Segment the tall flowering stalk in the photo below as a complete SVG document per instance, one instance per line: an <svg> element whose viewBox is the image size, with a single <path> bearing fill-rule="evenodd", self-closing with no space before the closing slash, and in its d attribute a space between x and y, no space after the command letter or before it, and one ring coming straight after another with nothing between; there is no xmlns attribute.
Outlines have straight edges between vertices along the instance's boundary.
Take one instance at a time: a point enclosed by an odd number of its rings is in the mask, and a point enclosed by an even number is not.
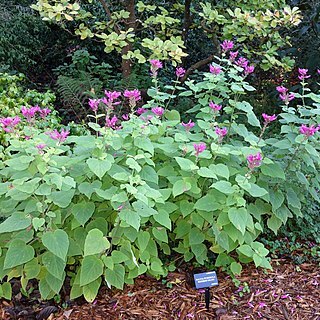
<svg viewBox="0 0 320 320"><path fill-rule="evenodd" d="M50 137L52 139L57 141L59 145L64 142L67 138L70 132L68 130L62 129L60 132L56 129L50 132L47 132L47 133Z"/></svg>
<svg viewBox="0 0 320 320"><path fill-rule="evenodd" d="M196 155L197 159L200 154L201 153L205 150L206 150L206 144L202 142L201 142L197 144L196 143L194 144L193 145L195 152L195 157Z"/></svg>
<svg viewBox="0 0 320 320"><path fill-rule="evenodd" d="M288 103L295 98L295 95L292 93L288 93L288 89L283 86L277 86L276 89L279 93L279 97L286 105L290 104Z"/></svg>
<svg viewBox="0 0 320 320"><path fill-rule="evenodd" d="M305 108L305 98L304 100L305 92L305 88L308 82L304 81L312 76L308 75L308 69L299 68L298 71L298 78L301 82L302 88L302 103Z"/></svg>
<svg viewBox="0 0 320 320"><path fill-rule="evenodd" d="M264 120L263 127L260 134L259 139L257 143L258 146L264 134L266 129L269 124L277 119L277 116L275 114L271 115L268 115L264 113L263 112L262 116Z"/></svg>
<svg viewBox="0 0 320 320"><path fill-rule="evenodd" d="M136 107L138 101L141 100L141 92L137 89L133 89L135 90L125 90L123 96L129 99L129 105L131 110L131 114L133 114Z"/></svg>
<svg viewBox="0 0 320 320"><path fill-rule="evenodd" d="M17 125L21 122L21 118L18 116L14 116L16 117L12 117L0 118L0 123L2 126L2 128L5 132L10 133L14 132L16 128Z"/></svg>
<svg viewBox="0 0 320 320"><path fill-rule="evenodd" d="M262 162L262 156L260 152L256 153L258 154L249 154L247 157L247 163L249 170L250 171L246 174L246 178L250 178L251 174L253 173L254 169L261 166Z"/></svg>

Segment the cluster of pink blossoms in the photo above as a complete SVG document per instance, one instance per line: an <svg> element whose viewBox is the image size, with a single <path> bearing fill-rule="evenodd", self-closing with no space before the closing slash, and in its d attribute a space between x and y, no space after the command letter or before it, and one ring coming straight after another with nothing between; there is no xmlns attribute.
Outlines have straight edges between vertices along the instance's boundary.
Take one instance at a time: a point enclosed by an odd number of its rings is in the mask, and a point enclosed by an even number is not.
<svg viewBox="0 0 320 320"><path fill-rule="evenodd" d="M137 89L133 89L135 90L125 90L123 96L129 99L129 104L132 110L135 108L138 101L141 100L141 92Z"/></svg>
<svg viewBox="0 0 320 320"><path fill-rule="evenodd" d="M8 133L10 133L14 132L15 128L20 122L21 120L19 116L14 116L16 117L10 117L2 118L1 117L0 122L4 131Z"/></svg>
<svg viewBox="0 0 320 320"><path fill-rule="evenodd" d="M264 113L262 113L262 116L264 120L264 125L266 126L271 122L275 121L277 118L278 117L274 114L272 115L268 115Z"/></svg>
<svg viewBox="0 0 320 320"><path fill-rule="evenodd" d="M37 112L40 116L40 117L44 119L45 117L51 113L51 110L47 108L42 109L38 106L36 106L28 108L24 106L21 109L21 111L22 115L26 118L27 122L31 122L35 119Z"/></svg>
<svg viewBox="0 0 320 320"><path fill-rule="evenodd" d="M181 78L184 77L184 76L186 72L186 71L183 67L180 67L176 68L176 73L175 71L177 78Z"/></svg>
<svg viewBox="0 0 320 320"><path fill-rule="evenodd" d="M212 109L215 113L219 112L222 108L222 106L214 103L215 102L210 101L209 104L210 109Z"/></svg>
<svg viewBox="0 0 320 320"><path fill-rule="evenodd" d="M320 130L320 125L317 126L317 127L314 125L309 126L309 127L305 125L302 125L299 130L301 134L305 135L306 139L307 138L314 135L316 132Z"/></svg>
<svg viewBox="0 0 320 320"><path fill-rule="evenodd" d="M251 154L247 156L247 160L249 169L252 170L257 167L261 166L262 162L262 156L260 152L259 152L255 155Z"/></svg>
<svg viewBox="0 0 320 320"><path fill-rule="evenodd" d="M197 144L196 143L194 144L193 145L195 152L196 157L198 157L200 153L202 153L205 149L206 151L206 144L202 142L201 142Z"/></svg>
<svg viewBox="0 0 320 320"><path fill-rule="evenodd" d="M215 74L213 75L217 75L221 73L222 71L221 67L219 66L210 65L209 67L210 69L210 73Z"/></svg>
<svg viewBox="0 0 320 320"><path fill-rule="evenodd" d="M220 143L222 142L224 137L227 135L228 131L229 130L225 127L222 128L216 127L215 132L218 136L218 142Z"/></svg>
<svg viewBox="0 0 320 320"><path fill-rule="evenodd" d="M298 76L299 80L304 81L304 79L310 78L311 76L306 73L308 73L308 69L299 68L298 71L299 75Z"/></svg>
<svg viewBox="0 0 320 320"><path fill-rule="evenodd" d="M54 140L58 141L59 144L64 142L67 138L70 132L67 130L63 129L59 132L56 128L55 130L45 133L47 134Z"/></svg>
<svg viewBox="0 0 320 320"><path fill-rule="evenodd" d="M288 89L283 86L277 86L276 89L279 93L279 97L285 104L289 104L289 102L295 98L295 95L292 93L288 93Z"/></svg>
<svg viewBox="0 0 320 320"><path fill-rule="evenodd" d="M162 68L163 68L163 66L162 62L156 59L152 59L151 61L150 59L151 69L151 76L155 78L156 78L158 74L158 70Z"/></svg>
<svg viewBox="0 0 320 320"><path fill-rule="evenodd" d="M153 113L158 116L161 117L164 113L165 110L161 107L155 107L151 109L152 113Z"/></svg>
<svg viewBox="0 0 320 320"><path fill-rule="evenodd" d="M190 120L188 120L190 121L186 123L182 122L181 124L186 130L188 133L195 125L195 123Z"/></svg>

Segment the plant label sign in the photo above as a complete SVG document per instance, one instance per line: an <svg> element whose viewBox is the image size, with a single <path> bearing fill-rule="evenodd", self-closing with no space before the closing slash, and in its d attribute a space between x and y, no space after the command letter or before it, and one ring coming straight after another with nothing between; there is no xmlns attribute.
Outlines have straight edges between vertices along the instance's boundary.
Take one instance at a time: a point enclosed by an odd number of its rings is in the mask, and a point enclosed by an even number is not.
<svg viewBox="0 0 320 320"><path fill-rule="evenodd" d="M198 274L194 274L194 277L196 289L206 288L218 285L218 281L217 276L215 271L211 271L211 272L200 273Z"/></svg>

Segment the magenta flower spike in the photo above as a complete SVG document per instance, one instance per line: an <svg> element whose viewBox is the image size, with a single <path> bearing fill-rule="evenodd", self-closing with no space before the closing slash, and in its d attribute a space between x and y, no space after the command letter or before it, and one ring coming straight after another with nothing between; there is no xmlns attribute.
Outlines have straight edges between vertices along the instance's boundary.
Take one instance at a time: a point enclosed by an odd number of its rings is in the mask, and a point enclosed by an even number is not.
<svg viewBox="0 0 320 320"><path fill-rule="evenodd" d="M245 66L244 69L244 73L246 76L254 72L255 67L252 65L250 66Z"/></svg>
<svg viewBox="0 0 320 320"><path fill-rule="evenodd" d="M43 119L47 117L51 112L52 111L48 108L43 108L45 109L39 109L39 113L41 118Z"/></svg>
<svg viewBox="0 0 320 320"><path fill-rule="evenodd" d="M211 73L215 75L217 75L221 73L222 71L221 67L212 65L209 66L210 70L210 74Z"/></svg>
<svg viewBox="0 0 320 320"><path fill-rule="evenodd" d="M147 109L140 107L142 108L138 108L136 111L136 112L138 115L142 115L143 113L147 112Z"/></svg>
<svg viewBox="0 0 320 320"><path fill-rule="evenodd" d="M288 89L283 86L277 86L276 89L279 93L279 97L285 104L289 104L289 102L295 98L295 95L292 93L288 93Z"/></svg>
<svg viewBox="0 0 320 320"><path fill-rule="evenodd" d="M67 130L63 129L59 132L56 128L54 131L46 133L54 140L57 140L59 144L64 142L67 138L70 132Z"/></svg>
<svg viewBox="0 0 320 320"><path fill-rule="evenodd" d="M315 127L315 125L313 125L309 126L309 127L303 124L303 126L302 124L299 130L301 134L305 135L306 139L307 138L314 135L316 132L320 130L320 126Z"/></svg>
<svg viewBox="0 0 320 320"><path fill-rule="evenodd" d="M156 115L160 117L164 114L164 109L161 107L155 107L150 110Z"/></svg>
<svg viewBox="0 0 320 320"><path fill-rule="evenodd" d="M198 157L200 153L202 153L206 148L206 144L202 142L198 144L194 143L196 144L193 144L195 152L196 157Z"/></svg>
<svg viewBox="0 0 320 320"><path fill-rule="evenodd" d="M235 63L239 66L243 68L246 68L248 66L249 62L246 58L242 57L240 57Z"/></svg>
<svg viewBox="0 0 320 320"><path fill-rule="evenodd" d="M221 110L222 108L222 106L214 103L215 102L210 101L209 103L209 107L215 112L217 112Z"/></svg>
<svg viewBox="0 0 320 320"><path fill-rule="evenodd" d="M190 120L188 121L190 122L186 123L182 122L181 124L186 130L188 133L195 125L195 123Z"/></svg>
<svg viewBox="0 0 320 320"><path fill-rule="evenodd" d="M135 90L125 90L123 96L129 99L129 104L132 110L136 107L136 105L137 101L141 100L141 92L137 89L133 89Z"/></svg>
<svg viewBox="0 0 320 320"><path fill-rule="evenodd" d="M308 69L304 69L300 68L298 70L299 75L298 76L299 80L303 81L303 80L312 77L306 73L308 73Z"/></svg>
<svg viewBox="0 0 320 320"><path fill-rule="evenodd" d="M224 40L222 44L220 44L221 47L223 52L226 52L232 49L233 49L234 45L234 43L232 41L228 40Z"/></svg>
<svg viewBox="0 0 320 320"><path fill-rule="evenodd" d="M106 120L106 127L112 128L113 129L117 129L116 122L117 124L118 119L115 115L110 119L107 115Z"/></svg>
<svg viewBox="0 0 320 320"><path fill-rule="evenodd" d="M252 170L257 167L261 166L262 160L262 156L260 152L259 152L255 155L251 154L247 156L247 160L249 169Z"/></svg>
<svg viewBox="0 0 320 320"><path fill-rule="evenodd" d="M228 129L225 127L222 128L216 127L215 132L218 136L218 140L220 144L221 143L223 139L227 134L228 133Z"/></svg>
<svg viewBox="0 0 320 320"><path fill-rule="evenodd" d="M28 123L29 122L33 121L36 114L37 111L38 113L40 109L39 106L36 106L28 108L24 106L21 108L21 112L26 119Z"/></svg>
<svg viewBox="0 0 320 320"><path fill-rule="evenodd" d="M156 59L152 59L151 61L150 59L151 69L151 74L154 78L155 77L157 76L158 72L159 69L163 68L163 65L161 61Z"/></svg>
<svg viewBox="0 0 320 320"><path fill-rule="evenodd" d="M182 67L178 67L177 69L176 67L176 72L175 72L177 77L180 78L184 77L184 76L186 72L186 70Z"/></svg>
<svg viewBox="0 0 320 320"><path fill-rule="evenodd" d="M0 118L0 122L4 131L8 133L10 133L14 132L15 128L20 122L21 120L19 116L14 116L16 117L12 117Z"/></svg>
<svg viewBox="0 0 320 320"><path fill-rule="evenodd" d="M264 124L267 125L271 122L276 120L277 118L278 117L274 114L272 115L268 115L264 113L263 112L262 116L264 120Z"/></svg>
<svg viewBox="0 0 320 320"><path fill-rule="evenodd" d="M234 59L236 59L238 55L238 51L233 51L235 52L231 51L230 50L229 56L229 60L232 62L236 60Z"/></svg>
<svg viewBox="0 0 320 320"><path fill-rule="evenodd" d="M99 105L99 104L101 100L99 99L89 99L89 103L88 101L89 106L94 113L98 113L97 112Z"/></svg>

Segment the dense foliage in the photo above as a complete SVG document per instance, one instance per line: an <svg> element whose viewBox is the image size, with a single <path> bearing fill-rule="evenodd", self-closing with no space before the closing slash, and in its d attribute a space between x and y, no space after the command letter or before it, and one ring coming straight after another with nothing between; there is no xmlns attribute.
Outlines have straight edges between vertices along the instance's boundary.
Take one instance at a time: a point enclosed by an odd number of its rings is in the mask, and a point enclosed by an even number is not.
<svg viewBox="0 0 320 320"><path fill-rule="evenodd" d="M275 233L289 218L301 216L301 211L306 202L302 189L319 202L319 108L320 96L309 91L307 81L309 77L307 69L299 69L300 93L291 93L283 86L278 86L279 98L283 103L281 115L255 115L253 108L246 100L247 94L254 90L247 80L254 69L245 58L235 56L232 42L222 42L223 59L216 58L219 64L210 65L210 72L202 73L182 86L178 80L186 74L183 68L176 69L176 78L171 84L160 86L158 76L163 66L159 60L151 60L150 70L153 87L148 90L149 101L140 106L141 96L140 90L106 91L104 97L89 100L91 134L72 135L65 129L41 130L35 125L40 116L46 117L40 107L22 108L22 118L14 122L2 118L1 122L11 144L3 151L4 160L0 165L0 190L1 214L7 218L0 226L1 255L0 260L1 293L4 298L11 298L11 278L20 278L23 292L27 294L29 281L36 278L43 299L49 299L59 293L67 277L71 279L71 299L83 295L87 301L93 301L103 280L110 287L123 288L124 283L131 283L140 274L147 273L156 277L164 276L176 267L172 256L202 265L209 262L239 275L243 263L254 262L257 267L271 268L267 255L268 251L257 237L268 228ZM193 97L194 105L182 121L179 113L170 107L178 97ZM269 130L278 119L282 129L276 136L268 137Z"/></svg>

